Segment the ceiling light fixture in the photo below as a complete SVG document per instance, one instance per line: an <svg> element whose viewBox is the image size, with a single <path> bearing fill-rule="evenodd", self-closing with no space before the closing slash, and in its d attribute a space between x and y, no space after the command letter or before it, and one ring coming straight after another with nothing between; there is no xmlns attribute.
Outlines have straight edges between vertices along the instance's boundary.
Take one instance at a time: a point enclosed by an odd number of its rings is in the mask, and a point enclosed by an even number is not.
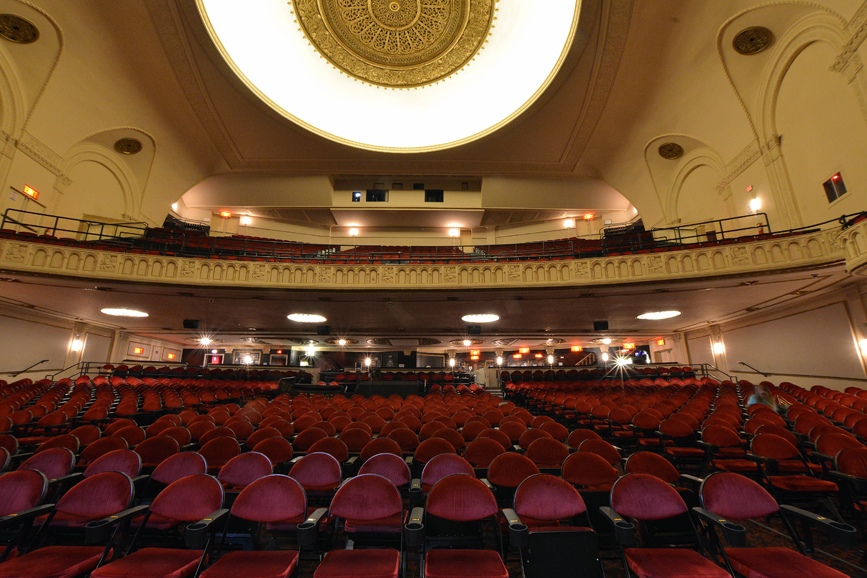
<svg viewBox="0 0 867 578"><path fill-rule="evenodd" d="M287 318L293 321L303 323L319 323L327 321L326 317L316 314L305 314L297 313L288 315Z"/></svg>
<svg viewBox="0 0 867 578"><path fill-rule="evenodd" d="M498 315L494 314L470 314L462 316L462 320L469 323L488 323L497 321L500 319Z"/></svg>
<svg viewBox="0 0 867 578"><path fill-rule="evenodd" d="M472 346L472 341L468 339L464 339L466 340L463 340L463 345L467 347L469 347L471 344Z"/></svg>
<svg viewBox="0 0 867 578"><path fill-rule="evenodd" d="M603 344L609 344L613 341L609 338L603 338L602 341Z"/></svg>
<svg viewBox="0 0 867 578"><path fill-rule="evenodd" d="M347 342L345 339L339 339L338 341L338 345L341 346L345 346Z"/></svg>
<svg viewBox="0 0 867 578"><path fill-rule="evenodd" d="M209 345L213 342L211 338L207 337L203 337L198 340L200 344L205 346Z"/></svg>
<svg viewBox="0 0 867 578"><path fill-rule="evenodd" d="M680 311L672 310L668 311L650 312L637 316L638 319L647 320L660 320L672 318L681 315Z"/></svg>
<svg viewBox="0 0 867 578"><path fill-rule="evenodd" d="M148 313L140 311L128 309L118 308L101 308L101 313L114 316L131 317L143 318L149 316Z"/></svg>

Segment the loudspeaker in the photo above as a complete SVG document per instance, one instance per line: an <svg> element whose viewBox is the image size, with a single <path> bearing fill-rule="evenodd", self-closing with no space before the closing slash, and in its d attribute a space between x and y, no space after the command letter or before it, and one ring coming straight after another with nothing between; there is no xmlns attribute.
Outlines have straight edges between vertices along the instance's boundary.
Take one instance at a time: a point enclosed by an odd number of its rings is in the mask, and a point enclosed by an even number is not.
<svg viewBox="0 0 867 578"><path fill-rule="evenodd" d="M594 331L605 331L609 329L609 324L607 320L602 320L604 321L593 321Z"/></svg>
<svg viewBox="0 0 867 578"><path fill-rule="evenodd" d="M200 324L200 320L192 319L184 319L183 322L183 328L188 329L199 329Z"/></svg>
<svg viewBox="0 0 867 578"><path fill-rule="evenodd" d="M326 325L320 325L316 327L317 335L330 335L331 333L330 326Z"/></svg>
<svg viewBox="0 0 867 578"><path fill-rule="evenodd" d="M479 325L468 325L467 328L467 334L470 335L481 335L481 326Z"/></svg>

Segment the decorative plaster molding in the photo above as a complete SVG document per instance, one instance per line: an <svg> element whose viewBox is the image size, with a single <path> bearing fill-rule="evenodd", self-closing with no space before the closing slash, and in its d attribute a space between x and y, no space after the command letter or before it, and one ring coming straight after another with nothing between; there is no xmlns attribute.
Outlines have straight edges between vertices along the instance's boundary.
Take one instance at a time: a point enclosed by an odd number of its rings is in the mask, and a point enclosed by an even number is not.
<svg viewBox="0 0 867 578"><path fill-rule="evenodd" d="M731 183L735 179L739 176L762 156L762 152L757 144L754 140L746 147L730 162L725 166L728 172L716 187L717 193L722 193Z"/></svg>
<svg viewBox="0 0 867 578"><path fill-rule="evenodd" d="M864 2L846 26L846 31L850 34L849 38L835 62L830 68L831 71L838 72L844 72L849 65L853 57L867 36L867 2Z"/></svg>
<svg viewBox="0 0 867 578"><path fill-rule="evenodd" d="M221 287L301 289L418 289L563 287L697 279L708 277L764 273L824 266L845 260L850 271L862 266L867 276L867 224L867 220L846 231L832 230L732 245L717 245L687 250L570 260L444 264L364 265L266 262L208 259L191 259L169 256L118 253L13 240L0 241L0 268L12 272L57 275L116 281Z"/></svg>
<svg viewBox="0 0 867 578"><path fill-rule="evenodd" d="M61 168L63 162L63 158L49 147L27 132L23 130L21 136L16 142L17 148L55 175L67 186L71 183L71 179L65 174Z"/></svg>

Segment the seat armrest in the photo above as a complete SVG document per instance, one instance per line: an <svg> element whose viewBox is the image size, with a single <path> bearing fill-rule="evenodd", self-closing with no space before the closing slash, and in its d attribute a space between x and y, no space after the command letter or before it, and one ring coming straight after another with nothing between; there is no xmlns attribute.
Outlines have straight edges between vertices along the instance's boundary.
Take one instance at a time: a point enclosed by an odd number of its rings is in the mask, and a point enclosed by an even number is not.
<svg viewBox="0 0 867 578"><path fill-rule="evenodd" d="M636 540L635 526L620 516L611 508L603 505L599 510L605 520L610 523L616 541L622 546L630 546L635 544Z"/></svg>
<svg viewBox="0 0 867 578"><path fill-rule="evenodd" d="M527 547L529 534L527 525L523 524L516 512L512 509L504 509L502 513L508 524L510 541L511 545L520 548Z"/></svg>
<svg viewBox="0 0 867 578"><path fill-rule="evenodd" d="M72 481L76 484L79 479L83 478L83 472L76 472L70 474L49 480L49 484L54 485L62 485L68 482Z"/></svg>
<svg viewBox="0 0 867 578"><path fill-rule="evenodd" d="M701 485L704 481L704 479L690 474L681 474L679 478L683 481L691 483L697 487Z"/></svg>
<svg viewBox="0 0 867 578"><path fill-rule="evenodd" d="M714 454L718 453L720 450L719 446L702 441L699 440L695 443L699 446L705 449L711 453Z"/></svg>
<svg viewBox="0 0 867 578"><path fill-rule="evenodd" d="M833 520L805 510L784 504L779 507L785 514L790 515L806 522L819 525L824 529L828 531L832 539L841 546L848 547L852 547L856 545L857 537L857 531L853 526Z"/></svg>
<svg viewBox="0 0 867 578"><path fill-rule="evenodd" d="M228 519L230 509L219 509L209 515L196 523L188 525L184 533L185 546L196 549L204 549L210 536L214 534L218 531L218 524L223 521Z"/></svg>
<svg viewBox="0 0 867 578"><path fill-rule="evenodd" d="M320 508L316 510L301 523L297 527L297 538L300 546L311 546L315 545L321 520L327 513L327 508Z"/></svg>
<svg viewBox="0 0 867 578"><path fill-rule="evenodd" d="M815 451L811 453L811 457L814 458L821 460L825 462L832 462L833 464L834 459L833 457L826 454L819 453Z"/></svg>
<svg viewBox="0 0 867 578"><path fill-rule="evenodd" d="M26 522L42 515L45 515L51 512L55 505L53 502L48 504L44 504L30 509L0 517L0 531L2 531Z"/></svg>
<svg viewBox="0 0 867 578"><path fill-rule="evenodd" d="M486 478L480 478L480 480L490 491L495 492L495 489L492 483Z"/></svg>
<svg viewBox="0 0 867 578"><path fill-rule="evenodd" d="M514 444L508 448L507 451L510 452L518 453L523 454L525 450L519 445L518 444Z"/></svg>
<svg viewBox="0 0 867 578"><path fill-rule="evenodd" d="M293 465L297 463L301 458L305 457L306 453L301 455L296 456L290 460L289 459L289 463Z"/></svg>
<svg viewBox="0 0 867 578"><path fill-rule="evenodd" d="M424 507L415 507L411 510L409 518L404 528L404 536L407 546L415 548L421 547L424 542L424 526L423 522L424 514Z"/></svg>
<svg viewBox="0 0 867 578"><path fill-rule="evenodd" d="M102 519L90 522L85 527L85 543L90 545L95 544L102 544L107 542L111 536L117 524L140 516L147 512L149 506L141 505L120 512Z"/></svg>
<svg viewBox="0 0 867 578"><path fill-rule="evenodd" d="M140 483L148 481L150 479L150 475L148 474L144 474L137 476L131 480L135 483L133 484L140 484Z"/></svg>
<svg viewBox="0 0 867 578"><path fill-rule="evenodd" d="M867 479L855 476L834 470L828 472L828 476L847 483L851 485L858 493L867 493Z"/></svg>
<svg viewBox="0 0 867 578"><path fill-rule="evenodd" d="M708 522L721 529L727 543L734 547L746 547L746 529L741 525L734 523L703 508L699 507L692 507L693 514L703 521Z"/></svg>

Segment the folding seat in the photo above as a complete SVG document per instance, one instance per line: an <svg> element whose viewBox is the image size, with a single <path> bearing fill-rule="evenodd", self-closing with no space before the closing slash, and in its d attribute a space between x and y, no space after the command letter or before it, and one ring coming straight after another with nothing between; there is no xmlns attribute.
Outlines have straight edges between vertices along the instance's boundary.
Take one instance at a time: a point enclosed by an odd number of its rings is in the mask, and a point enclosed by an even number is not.
<svg viewBox="0 0 867 578"><path fill-rule="evenodd" d="M231 459L221 468L216 479L221 483L226 491L239 491L259 479L273 474L273 467L270 461L265 455L255 452L246 452Z"/></svg>
<svg viewBox="0 0 867 578"><path fill-rule="evenodd" d="M346 444L343 440L336 438L332 438L326 437L312 444L308 450L308 453L325 453L334 457L339 463L344 464L349 458L350 451Z"/></svg>
<svg viewBox="0 0 867 578"><path fill-rule="evenodd" d="M846 575L806 556L805 548L801 543L801 536L794 530L791 519L801 520L805 538L811 548L812 542L808 524L814 524L829 532L831 538L837 544L850 547L855 545L855 528L787 505L781 506L756 482L740 475L727 472L717 472L707 477L701 487L701 501L704 508L693 508L709 532L711 539L731 574L769 578L844 578ZM775 514L779 515L798 551L789 548L772 546L746 547L746 528L729 520L765 519ZM725 546L716 531L720 530L729 546Z"/></svg>
<svg viewBox="0 0 867 578"><path fill-rule="evenodd" d="M847 432L847 433L830 432L822 435L817 438L815 444L815 451L810 452L810 457L815 461L819 461L825 475L834 467L834 460L840 451L850 448L861 448L865 447L864 445Z"/></svg>
<svg viewBox="0 0 867 578"><path fill-rule="evenodd" d="M702 480L688 474L682 474L665 458L653 452L642 451L632 454L625 462L625 473L640 473L652 475L664 481L676 489L690 508L698 504L697 495L697 489Z"/></svg>
<svg viewBox="0 0 867 578"><path fill-rule="evenodd" d="M684 467L700 468L707 458L704 450L698 447L695 432L690 425L678 419L670 418L661 422L659 428L660 438L665 445L663 451L670 460L677 466Z"/></svg>
<svg viewBox="0 0 867 578"><path fill-rule="evenodd" d="M208 466L208 472L212 474L216 474L222 466L226 464L230 459L240 454L240 446L235 438L231 437L218 437L208 442L199 449L198 453L204 457Z"/></svg>
<svg viewBox="0 0 867 578"><path fill-rule="evenodd" d="M68 449L75 454L78 453L80 446L78 439L74 436L70 434L62 434L48 439L36 448L33 453L37 454L53 448L63 448Z"/></svg>
<svg viewBox="0 0 867 578"><path fill-rule="evenodd" d="M146 438L145 430L139 426L135 425L132 426L128 426L115 431L109 435L113 437L119 437L125 440L130 448L135 448L139 443L143 442Z"/></svg>
<svg viewBox="0 0 867 578"><path fill-rule="evenodd" d="M0 434L0 448L6 449L8 453L12 456L18 453L19 446L17 440L13 435L7 434Z"/></svg>
<svg viewBox="0 0 867 578"><path fill-rule="evenodd" d="M475 421L468 421L461 429L461 434L464 440L468 443L476 439L484 431L490 427L483 423Z"/></svg>
<svg viewBox="0 0 867 578"><path fill-rule="evenodd" d="M420 440L424 441L431 438L438 432L442 430L447 429L447 426L441 422L437 421L430 421L422 426L418 434Z"/></svg>
<svg viewBox="0 0 867 578"><path fill-rule="evenodd" d="M457 453L453 446L446 440L439 438L432 438L421 442L414 452L413 456L407 459L407 463L409 464L414 476L419 476L426 463L436 456L442 454L455 454Z"/></svg>
<svg viewBox="0 0 867 578"><path fill-rule="evenodd" d="M141 456L143 467L148 469L149 471L154 468L167 458L180 452L180 446L174 438L167 436L159 435L152 438L148 438L136 446L134 451Z"/></svg>
<svg viewBox="0 0 867 578"><path fill-rule="evenodd" d="M316 428L321 429L330 437L337 435L337 429L335 425L328 421L319 421L311 426Z"/></svg>
<svg viewBox="0 0 867 578"><path fill-rule="evenodd" d="M576 569L580 568L580 575L589 578L603 578L604 574L598 550L598 538L591 528L586 505L577 490L562 479L552 475L538 474L526 479L516 490L513 509L504 509L504 516L509 525L511 545L520 548L523 575L527 578L563 578L576 576Z"/></svg>
<svg viewBox="0 0 867 578"><path fill-rule="evenodd" d="M113 451L120 449L128 449L128 444L123 438L115 437L103 437L84 448L79 456L78 467L85 467L101 456Z"/></svg>
<svg viewBox="0 0 867 578"><path fill-rule="evenodd" d="M511 506L515 490L529 476L540 473L535 463L524 455L512 452L507 452L493 459L488 468L488 480L493 487L498 503L506 507Z"/></svg>
<svg viewBox="0 0 867 578"><path fill-rule="evenodd" d="M569 431L563 425L553 421L542 423L539 429L548 433L556 440L563 442L565 443L569 435Z"/></svg>
<svg viewBox="0 0 867 578"><path fill-rule="evenodd" d="M234 432L236 439L243 441L247 440L247 438L255 432L255 428L250 422L239 420L229 423L228 421L226 426Z"/></svg>
<svg viewBox="0 0 867 578"><path fill-rule="evenodd" d="M835 519L842 521L832 501L832 497L837 497L838 486L832 482L815 477L814 471L810 468L797 448L781 437L770 434L760 434L753 438L751 445L752 453L759 464L763 484L779 502L788 502L818 504L824 505Z"/></svg>
<svg viewBox="0 0 867 578"><path fill-rule="evenodd" d="M764 423L757 428L756 428L753 435L757 435L763 433L768 433L776 435L785 439L793 445L798 446L799 442L797 436L792 432L786 428L773 423Z"/></svg>
<svg viewBox="0 0 867 578"><path fill-rule="evenodd" d="M483 530L491 527L490 521L496 529L494 540L498 549L502 552L502 538L498 521L498 505L489 488L481 481L469 475L452 475L440 480L431 490L424 508L413 508L408 526L407 539L409 545L420 547L421 575L426 578L457 577L490 578L508 578L509 574L498 551L485 549L486 542Z"/></svg>
<svg viewBox="0 0 867 578"><path fill-rule="evenodd" d="M340 463L331 455L322 453L309 453L296 461L288 474L304 487L309 502L313 505L329 503L336 490L340 485L342 480L342 472Z"/></svg>
<svg viewBox="0 0 867 578"><path fill-rule="evenodd" d="M547 438L549 439L553 439L552 435L546 431L536 428L531 428L519 437L519 444L520 448L526 451L530 444L539 439Z"/></svg>
<svg viewBox="0 0 867 578"><path fill-rule="evenodd" d="M207 432L216 428L215 423L204 420L187 425L187 429L191 436L192 440L198 443L201 437L205 435Z"/></svg>
<svg viewBox="0 0 867 578"><path fill-rule="evenodd" d="M512 444L517 444L522 434L527 431L527 426L520 420L518 421L513 421L501 423L499 430L508 436Z"/></svg>
<svg viewBox="0 0 867 578"><path fill-rule="evenodd" d="M730 574L703 556L703 549L694 527L689 518L689 510L678 492L657 477L646 474L627 474L615 483L611 492L611 507L600 508L616 539L627 577L635 575L644 578L662 578L696 576L704 578L730 578ZM691 531L672 544L672 537L665 533L659 534L654 531L659 522L679 519L685 520L683 525ZM641 532L636 531L635 525L641 526ZM670 546L681 546L676 549Z"/></svg>
<svg viewBox="0 0 867 578"><path fill-rule="evenodd" d="M346 429L340 434L339 439L345 443L350 453L360 453L364 446L372 440L372 433L364 429L356 428L352 428L350 429ZM296 450L297 448L297 437L296 439Z"/></svg>
<svg viewBox="0 0 867 578"><path fill-rule="evenodd" d="M435 484L447 476L459 474L474 475L474 469L466 460L454 454L440 454L431 459L425 466L419 479L413 479L410 488L410 507L422 504L424 498Z"/></svg>
<svg viewBox="0 0 867 578"><path fill-rule="evenodd" d="M224 426L218 426L207 431L198 438L197 442L200 447L203 446L212 440L223 437L228 437L233 439L237 439L236 435L232 429Z"/></svg>
<svg viewBox="0 0 867 578"><path fill-rule="evenodd" d="M86 478L96 474L108 471L117 471L125 474L135 482L141 471L142 467L142 460L138 453L131 450L119 449L108 453L101 456L92 462L84 471L82 477Z"/></svg>
<svg viewBox="0 0 867 578"><path fill-rule="evenodd" d="M454 448L456 452L461 453L465 447L466 443L461 435L457 430L446 428L435 433L433 437L443 439L449 442Z"/></svg>
<svg viewBox="0 0 867 578"><path fill-rule="evenodd" d="M56 516L63 515L78 519L83 527L86 523L99 521L100 531L89 534L87 544L102 543L104 545L49 545L34 549L0 564L0 576L7 578L19 577L38 578L70 578L87 573L102 564L111 553L118 529L132 517L140 512L135 509L128 510L133 498L133 484L126 475L116 472L103 472L83 480L63 495L48 515L46 522L41 525L30 544L35 545L49 541L58 529L69 533L69 526L52 524ZM79 544L83 541L80 534L77 540Z"/></svg>
<svg viewBox="0 0 867 578"><path fill-rule="evenodd" d="M411 480L411 473L408 465L405 460L398 456L388 453L381 453L373 456L366 460L359 469L358 474L376 474L387 478L399 489L406 488L407 490Z"/></svg>
<svg viewBox="0 0 867 578"><path fill-rule="evenodd" d="M104 428L103 433L104 436L108 436L112 435L116 432L126 427L133 426L137 425L135 421L131 419L127 418L121 418L113 421Z"/></svg>
<svg viewBox="0 0 867 578"><path fill-rule="evenodd" d="M551 438L540 438L531 443L525 452L525 456L532 460L542 472L547 473L559 474L563 463L570 453L568 447L561 442Z"/></svg>
<svg viewBox="0 0 867 578"><path fill-rule="evenodd" d="M254 528L261 524L273 523L282 520L297 518L306 515L306 496L303 489L295 480L283 475L269 475L255 481L242 490L231 506L229 523L234 518L255 523ZM287 578L293 574L298 561L298 551L281 549L276 551L232 551L220 557L217 562L208 568L201 574L201 578L219 578L239 576L254 578ZM255 544L255 536L251 534L251 541Z"/></svg>
<svg viewBox="0 0 867 578"><path fill-rule="evenodd" d="M0 563L15 553L16 548L21 549L29 537L32 520L39 515L47 514L54 505L49 504L39 507L44 501L48 488L48 480L42 473L34 470L22 470L9 473L0 477L0 539L3 550L0 556Z"/></svg>
<svg viewBox="0 0 867 578"><path fill-rule="evenodd" d="M281 437L271 437L262 440L252 448L252 451L261 453L268 457L277 471L281 471L285 468L287 463L291 461L293 457L293 449L289 441Z"/></svg>
<svg viewBox="0 0 867 578"><path fill-rule="evenodd" d="M372 440L366 444L359 455L358 461L363 464L375 455L386 453L402 457L403 451L400 445L392 439L380 437Z"/></svg>
<svg viewBox="0 0 867 578"><path fill-rule="evenodd" d="M179 578L197 574L206 562L214 542L217 530L226 520L229 510L221 510L223 503L223 489L217 480L207 475L198 474L182 478L174 482L161 491L148 508L140 524L149 527L152 517L178 522L172 527L180 529L178 536L191 545L191 549L149 546L141 548L141 544L147 536L141 532L136 534L125 556L98 568L92 573L90 578L128 578L144 576L152 577ZM176 534L169 534L173 539Z"/></svg>
<svg viewBox="0 0 867 578"><path fill-rule="evenodd" d="M176 440L182 449L189 445L192 441L192 436L189 430L182 426L174 426L163 429L160 435L170 437Z"/></svg>
<svg viewBox="0 0 867 578"><path fill-rule="evenodd" d="M577 429L569 434L566 442L569 447L575 450L577 450L584 441L588 439L603 439L595 431L587 429Z"/></svg>
<svg viewBox="0 0 867 578"><path fill-rule="evenodd" d="M476 470L477 477L487 477L487 469L493 459L502 454L506 451L501 444L494 440L489 438L480 438L469 443L464 450L464 457Z"/></svg>
<svg viewBox="0 0 867 578"><path fill-rule="evenodd" d="M75 463L75 457L72 451L66 448L52 448L40 453L33 455L18 466L17 470L31 469L36 470L41 472L51 481L59 480L70 474Z"/></svg>
<svg viewBox="0 0 867 578"><path fill-rule="evenodd" d="M80 448L83 448L87 446L101 438L102 433L97 426L88 424L80 426L68 432L79 440Z"/></svg>
<svg viewBox="0 0 867 578"><path fill-rule="evenodd" d="M325 554L314 573L314 578L339 578L358 575L361 571L366 578L398 578L403 568L403 556L402 527L405 517L400 491L387 479L379 475L365 474L350 479L335 493L328 510L328 516L336 531L342 526L346 535L353 537L353 549L331 549ZM380 539L390 537L399 548L358 548L365 536L375 536ZM318 519L315 514L311 521L312 527L318 529ZM324 511L317 516L324 516Z"/></svg>
<svg viewBox="0 0 867 578"><path fill-rule="evenodd" d="M621 455L617 448L602 439L588 439L581 443L578 449L578 452L594 453L604 458L610 465L615 466L619 465L622 461Z"/></svg>
<svg viewBox="0 0 867 578"><path fill-rule="evenodd" d="M867 528L865 524L867 508L867 448L849 448L841 450L835 458L835 469L829 472L829 476L838 483L841 490L841 497L847 509L853 514L863 533L867 534Z"/></svg>

